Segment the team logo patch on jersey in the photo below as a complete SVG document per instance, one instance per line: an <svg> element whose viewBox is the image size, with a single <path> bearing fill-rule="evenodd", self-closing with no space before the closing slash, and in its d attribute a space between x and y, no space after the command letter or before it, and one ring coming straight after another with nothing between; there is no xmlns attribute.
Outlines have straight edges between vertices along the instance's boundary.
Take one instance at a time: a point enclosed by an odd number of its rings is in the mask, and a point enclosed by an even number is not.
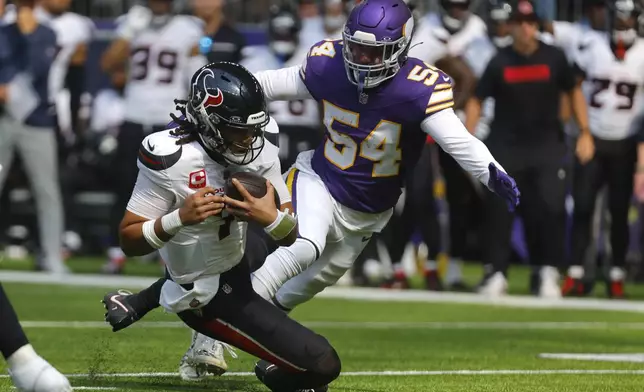
<svg viewBox="0 0 644 392"><path fill-rule="evenodd" d="M206 185L206 173L204 169L200 169L202 170L195 171L190 173L189 178L189 188L194 189L200 189L205 187Z"/></svg>

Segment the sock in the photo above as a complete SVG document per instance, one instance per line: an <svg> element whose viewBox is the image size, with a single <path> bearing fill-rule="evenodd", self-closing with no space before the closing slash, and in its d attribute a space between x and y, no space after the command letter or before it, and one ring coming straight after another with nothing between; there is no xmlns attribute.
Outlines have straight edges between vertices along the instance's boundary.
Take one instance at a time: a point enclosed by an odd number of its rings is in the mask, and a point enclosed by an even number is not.
<svg viewBox="0 0 644 392"><path fill-rule="evenodd" d="M159 303L162 288L167 279L165 278L161 278L154 283L149 287L131 296L129 302L135 310L138 317L141 318L150 311L160 306Z"/></svg>
<svg viewBox="0 0 644 392"><path fill-rule="evenodd" d="M462 262L460 259L449 259L447 267L447 272L444 278L444 282L448 285L452 285L456 283L462 282L462 268L461 270Z"/></svg>
<svg viewBox="0 0 644 392"><path fill-rule="evenodd" d="M31 344L26 344L20 348L7 358L7 363L10 369L15 369L20 368L38 356Z"/></svg>
<svg viewBox="0 0 644 392"><path fill-rule="evenodd" d="M265 299L270 301L282 285L291 278L299 274L318 258L318 251L311 241L299 237L294 244L288 247L280 247L268 256L263 266L253 273L251 278L253 287L256 292Z"/></svg>
<svg viewBox="0 0 644 392"><path fill-rule="evenodd" d="M1 284L0 285L0 350L5 358L9 358L22 347L29 346L29 342L20 325L16 314Z"/></svg>

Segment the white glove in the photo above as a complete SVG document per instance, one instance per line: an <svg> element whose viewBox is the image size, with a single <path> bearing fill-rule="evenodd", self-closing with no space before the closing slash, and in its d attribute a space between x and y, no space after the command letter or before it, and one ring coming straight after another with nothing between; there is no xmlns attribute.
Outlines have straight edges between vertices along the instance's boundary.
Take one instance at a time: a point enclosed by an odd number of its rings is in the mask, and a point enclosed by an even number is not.
<svg viewBox="0 0 644 392"><path fill-rule="evenodd" d="M132 7L127 14L123 23L119 30L119 36L127 40L131 40L134 38L150 25L153 16L151 10L145 7L136 5Z"/></svg>

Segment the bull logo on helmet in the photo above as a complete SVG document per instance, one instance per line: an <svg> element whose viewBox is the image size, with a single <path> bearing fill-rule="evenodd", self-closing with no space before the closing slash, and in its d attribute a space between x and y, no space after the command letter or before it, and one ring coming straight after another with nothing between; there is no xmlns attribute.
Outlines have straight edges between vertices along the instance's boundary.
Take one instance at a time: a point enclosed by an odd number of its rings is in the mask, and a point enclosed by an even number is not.
<svg viewBox="0 0 644 392"><path fill-rule="evenodd" d="M213 89L208 87L207 79L210 78L215 79L214 73L209 69L203 69L201 74L197 77L193 85L193 91L195 91L196 84L201 80L202 85L202 89L205 95L202 99L200 90L196 90L197 99L201 99L201 104L205 110L211 107L216 107L220 106L223 102L223 95L222 91L218 88L216 88L216 92L214 95L208 91Z"/></svg>

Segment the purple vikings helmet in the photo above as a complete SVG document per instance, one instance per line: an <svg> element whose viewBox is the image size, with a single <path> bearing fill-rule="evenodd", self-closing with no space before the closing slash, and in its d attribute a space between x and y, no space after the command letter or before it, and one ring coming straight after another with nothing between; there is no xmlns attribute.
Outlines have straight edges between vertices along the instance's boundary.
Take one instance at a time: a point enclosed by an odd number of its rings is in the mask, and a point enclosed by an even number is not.
<svg viewBox="0 0 644 392"><path fill-rule="evenodd" d="M403 0L365 0L353 8L344 27L343 36L344 45L343 54L346 69L349 80L361 90L374 87L395 76L406 59L414 27L414 23L411 11Z"/></svg>

